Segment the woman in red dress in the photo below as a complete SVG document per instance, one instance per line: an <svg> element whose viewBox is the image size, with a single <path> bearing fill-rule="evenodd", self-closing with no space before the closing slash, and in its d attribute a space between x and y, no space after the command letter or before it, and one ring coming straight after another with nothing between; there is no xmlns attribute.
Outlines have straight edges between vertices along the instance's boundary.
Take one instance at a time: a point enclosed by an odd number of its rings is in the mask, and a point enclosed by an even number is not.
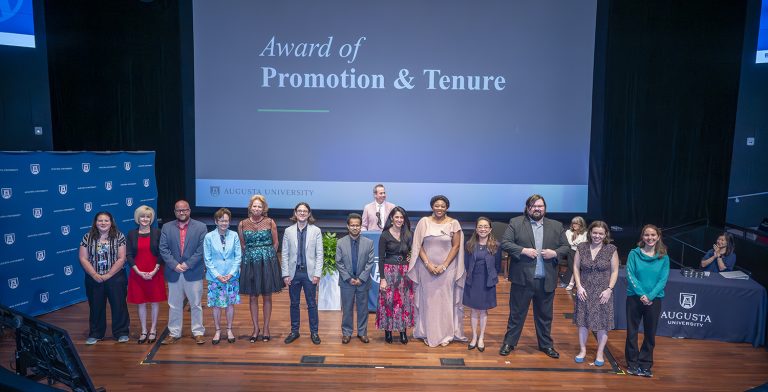
<svg viewBox="0 0 768 392"><path fill-rule="evenodd" d="M161 258L159 256L159 249L160 229L151 227L155 216L154 210L150 207L143 205L135 209L134 218L139 227L128 233L127 247L126 251L127 261L131 268L128 283L127 303L138 304L138 311L142 332L138 340L139 345L146 342L153 343L157 340L157 322L159 310L159 303L167 300L167 296ZM151 303L152 318L151 327L148 334L147 325L147 310L146 303Z"/></svg>

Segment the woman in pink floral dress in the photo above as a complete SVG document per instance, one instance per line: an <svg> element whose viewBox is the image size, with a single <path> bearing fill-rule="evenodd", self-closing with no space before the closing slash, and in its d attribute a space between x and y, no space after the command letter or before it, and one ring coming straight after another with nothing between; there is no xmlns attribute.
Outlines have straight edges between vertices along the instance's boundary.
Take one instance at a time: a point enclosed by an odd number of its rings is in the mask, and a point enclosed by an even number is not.
<svg viewBox="0 0 768 392"><path fill-rule="evenodd" d="M413 282L407 277L408 263L412 242L412 235L410 229L410 224L405 210L401 207L395 207L388 216L379 241L379 265L380 287L379 304L376 317L376 328L385 330L385 343L393 343L392 331L399 331L401 344L408 344L407 329L414 326L414 305Z"/></svg>

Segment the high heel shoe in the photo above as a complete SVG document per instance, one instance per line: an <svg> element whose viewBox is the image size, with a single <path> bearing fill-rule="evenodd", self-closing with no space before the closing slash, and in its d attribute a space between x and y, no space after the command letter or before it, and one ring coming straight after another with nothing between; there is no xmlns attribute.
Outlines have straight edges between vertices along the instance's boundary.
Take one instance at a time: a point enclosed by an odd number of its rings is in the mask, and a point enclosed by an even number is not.
<svg viewBox="0 0 768 392"><path fill-rule="evenodd" d="M401 333L400 331L400 340L401 344L408 344L408 340L407 333L406 331L402 331Z"/></svg>
<svg viewBox="0 0 768 392"><path fill-rule="evenodd" d="M227 339L228 343L235 343L236 339L232 333L231 329L227 329L228 335ZM228 336L232 336L231 338Z"/></svg>
<svg viewBox="0 0 768 392"><path fill-rule="evenodd" d="M157 338L157 333L156 331L152 331L148 334L148 338L147 342L150 344L152 344L156 342Z"/></svg>
<svg viewBox="0 0 768 392"><path fill-rule="evenodd" d="M215 335L213 336L217 336L213 339L212 340L212 345L216 345L220 343L220 329L216 329Z"/></svg>
<svg viewBox="0 0 768 392"><path fill-rule="evenodd" d="M139 338L137 342L138 344L142 344L146 343L147 339L147 334L148 333L145 332L141 333Z"/></svg>
<svg viewBox="0 0 768 392"><path fill-rule="evenodd" d="M385 342L389 344L390 344L393 342L392 331L385 331Z"/></svg>

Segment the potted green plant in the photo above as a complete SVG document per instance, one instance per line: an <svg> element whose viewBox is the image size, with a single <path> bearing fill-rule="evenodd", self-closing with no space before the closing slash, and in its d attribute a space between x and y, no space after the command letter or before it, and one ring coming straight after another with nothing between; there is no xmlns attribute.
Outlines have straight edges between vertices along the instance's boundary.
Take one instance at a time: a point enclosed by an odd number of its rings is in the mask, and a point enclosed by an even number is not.
<svg viewBox="0 0 768 392"><path fill-rule="evenodd" d="M323 257L322 276L319 283L318 306L318 310L341 310L340 295L340 289L338 281L339 277L337 269L336 260L337 237L336 233L326 232L323 236Z"/></svg>
<svg viewBox="0 0 768 392"><path fill-rule="evenodd" d="M331 274L337 271L336 261L335 258L336 254L337 238L336 233L332 233L327 232L322 236L324 256L323 262L322 273L323 277L324 276Z"/></svg>

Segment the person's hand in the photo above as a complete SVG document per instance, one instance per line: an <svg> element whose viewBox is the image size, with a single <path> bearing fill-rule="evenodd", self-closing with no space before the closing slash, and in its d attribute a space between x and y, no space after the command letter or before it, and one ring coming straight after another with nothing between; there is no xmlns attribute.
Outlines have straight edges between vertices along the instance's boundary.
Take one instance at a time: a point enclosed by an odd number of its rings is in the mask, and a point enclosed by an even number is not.
<svg viewBox="0 0 768 392"><path fill-rule="evenodd" d="M178 273L182 273L186 271L186 270L182 264L178 264L174 267L174 271L176 271Z"/></svg>
<svg viewBox="0 0 768 392"><path fill-rule="evenodd" d="M713 244L713 252L714 256L717 256L719 253L719 249L717 245L718 244Z"/></svg>
<svg viewBox="0 0 768 392"><path fill-rule="evenodd" d="M644 295L640 297L641 302L646 305L650 305L652 303L648 298L646 295Z"/></svg>
<svg viewBox="0 0 768 392"><path fill-rule="evenodd" d="M387 281L383 278L381 278L379 283L379 287L381 291L386 290L387 286L388 286Z"/></svg>
<svg viewBox="0 0 768 392"><path fill-rule="evenodd" d="M185 263L187 262L182 262L181 265L183 268L183 269L185 272L189 270L189 266Z"/></svg>
<svg viewBox="0 0 768 392"><path fill-rule="evenodd" d="M96 282L101 283L104 281L103 277L97 273L95 273L92 275L91 276Z"/></svg>
<svg viewBox="0 0 768 392"><path fill-rule="evenodd" d="M289 277L284 277L283 280L286 286L290 286L292 279Z"/></svg>
<svg viewBox="0 0 768 392"><path fill-rule="evenodd" d="M151 280L154 275L154 272L142 272L141 275L145 280Z"/></svg>
<svg viewBox="0 0 768 392"><path fill-rule="evenodd" d="M587 295L586 291L581 285L577 286L577 297L582 301L586 301L587 299Z"/></svg>
<svg viewBox="0 0 768 392"><path fill-rule="evenodd" d="M610 299L612 294L612 290L610 288L606 288L600 295L600 304L606 304Z"/></svg>
<svg viewBox="0 0 768 392"><path fill-rule="evenodd" d="M226 276L222 275L219 275L217 278L218 281L222 283L227 283L227 279Z"/></svg>
<svg viewBox="0 0 768 392"><path fill-rule="evenodd" d="M541 253L542 253L542 257L545 259L550 259L555 258L557 257L557 253L553 250L549 249L543 249Z"/></svg>
<svg viewBox="0 0 768 392"><path fill-rule="evenodd" d="M314 276L313 276L311 280L314 285L318 284L318 283L320 279L320 277Z"/></svg>
<svg viewBox="0 0 768 392"><path fill-rule="evenodd" d="M537 256L538 255L536 249L530 248L525 248L522 250L522 254L532 259L535 259Z"/></svg>

